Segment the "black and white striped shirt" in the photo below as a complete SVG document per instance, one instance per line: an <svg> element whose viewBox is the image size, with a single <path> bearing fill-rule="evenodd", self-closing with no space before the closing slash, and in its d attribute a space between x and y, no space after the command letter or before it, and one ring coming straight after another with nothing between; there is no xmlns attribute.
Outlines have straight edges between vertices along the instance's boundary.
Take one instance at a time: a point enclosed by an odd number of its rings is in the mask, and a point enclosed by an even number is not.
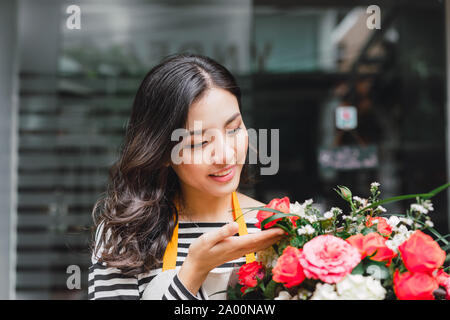
<svg viewBox="0 0 450 320"><path fill-rule="evenodd" d="M137 300L141 298L144 291L147 286L158 274L162 272L162 265L161 265L147 273L139 274L135 276L126 276L117 268L108 267L103 263L98 262L97 258L92 254L92 264L89 269L88 294L88 299L93 300ZM200 223L180 222L178 229L178 245L176 265L176 269L180 268L186 258L190 244L196 239L204 233L216 230L225 225L225 222L206 222ZM163 299L174 300L201 300L208 299L206 292L201 288L195 296L184 286L176 274L175 274L169 286L163 295ZM245 264L245 256L228 262L216 267L222 271L232 271L235 267ZM253 219L246 222L248 233L255 233L261 230L254 225L257 219ZM97 229L96 241L98 241L99 233Z"/></svg>

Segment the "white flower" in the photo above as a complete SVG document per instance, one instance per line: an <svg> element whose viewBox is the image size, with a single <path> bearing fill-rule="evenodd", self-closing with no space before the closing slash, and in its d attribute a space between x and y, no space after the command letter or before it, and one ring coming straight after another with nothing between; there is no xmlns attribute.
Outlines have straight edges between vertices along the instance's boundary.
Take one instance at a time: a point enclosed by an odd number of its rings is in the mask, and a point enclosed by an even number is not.
<svg viewBox="0 0 450 320"><path fill-rule="evenodd" d="M336 284L336 288L340 299L349 300L381 300L385 298L386 293L386 289L381 285L380 281L373 278L369 276L365 277L361 275L355 275L349 274L341 281Z"/></svg>
<svg viewBox="0 0 450 320"><path fill-rule="evenodd" d="M433 211L434 210L433 205L430 200L425 200L422 204L422 205L425 209L429 211Z"/></svg>
<svg viewBox="0 0 450 320"><path fill-rule="evenodd" d="M387 211L384 207L380 206L379 207L378 205L377 210L383 211L381 212L386 212Z"/></svg>
<svg viewBox="0 0 450 320"><path fill-rule="evenodd" d="M312 297L311 296L311 300L337 300L338 296L335 290L334 286L331 285L326 283L317 283L315 290Z"/></svg>
<svg viewBox="0 0 450 320"><path fill-rule="evenodd" d="M413 220L410 218L406 218L402 217L401 216L400 221L410 226L413 224Z"/></svg>
<svg viewBox="0 0 450 320"><path fill-rule="evenodd" d="M332 212L337 215L338 215L342 214L342 210L340 208L336 207L333 207L329 210Z"/></svg>
<svg viewBox="0 0 450 320"><path fill-rule="evenodd" d="M288 291L284 290L279 292L279 295L273 300L305 300L313 294L305 289L301 288L300 288L297 293L296 295L292 296L291 295Z"/></svg>
<svg viewBox="0 0 450 320"><path fill-rule="evenodd" d="M314 234L316 230L310 225L305 225L307 226L303 226L298 229L297 232L299 235L303 235L304 234L309 235Z"/></svg>
<svg viewBox="0 0 450 320"><path fill-rule="evenodd" d="M391 227L395 227L400 223L400 219L397 216L393 215L392 216L391 215L387 221L388 223Z"/></svg>
<svg viewBox="0 0 450 320"><path fill-rule="evenodd" d="M272 246L269 247L263 250L257 252L256 257L257 262L262 262L263 265L267 267L274 268L277 262L278 257L279 257L277 253L273 248Z"/></svg>
<svg viewBox="0 0 450 320"><path fill-rule="evenodd" d="M390 249L395 252L397 252L397 247L393 241L394 240L386 240L385 245Z"/></svg>
<svg viewBox="0 0 450 320"><path fill-rule="evenodd" d="M333 218L334 216L333 212L329 211L328 211L324 213L323 217L328 220L329 219Z"/></svg>
<svg viewBox="0 0 450 320"><path fill-rule="evenodd" d="M411 204L411 207L410 207L412 211L421 212L419 213L427 214L428 212L428 210L423 206L419 204Z"/></svg>
<svg viewBox="0 0 450 320"><path fill-rule="evenodd" d="M353 199L357 202L359 207L366 207L368 203L368 200L363 198L357 197L359 196L354 196Z"/></svg>
<svg viewBox="0 0 450 320"><path fill-rule="evenodd" d="M380 185L380 183L376 182L372 182L370 186L372 190L372 188L378 188Z"/></svg>
<svg viewBox="0 0 450 320"><path fill-rule="evenodd" d="M281 291L279 294L274 300L299 300L299 299L298 295L291 296L288 291Z"/></svg>
<svg viewBox="0 0 450 320"><path fill-rule="evenodd" d="M431 221L429 220L424 223L429 227L433 227L434 225L435 224Z"/></svg>
<svg viewBox="0 0 450 320"><path fill-rule="evenodd" d="M297 201L294 203L290 203L290 212L297 215L302 218L306 219L309 215L306 214L305 210L307 206L312 204L314 200L310 199L308 200L307 200L302 204L301 204Z"/></svg>
<svg viewBox="0 0 450 320"><path fill-rule="evenodd" d="M290 212L293 213L300 215L304 214L304 207L297 201L294 203L290 203Z"/></svg>
<svg viewBox="0 0 450 320"><path fill-rule="evenodd" d="M398 253L398 246L400 246L403 242L407 240L413 232L406 229L406 227L402 226L400 227L404 227L405 230L401 230L405 232L402 232L396 233L391 240L387 240L385 243L387 247L394 251Z"/></svg>
<svg viewBox="0 0 450 320"><path fill-rule="evenodd" d="M308 219L308 222L312 224L313 223L317 221L317 217L314 215L307 215L306 218L307 221Z"/></svg>

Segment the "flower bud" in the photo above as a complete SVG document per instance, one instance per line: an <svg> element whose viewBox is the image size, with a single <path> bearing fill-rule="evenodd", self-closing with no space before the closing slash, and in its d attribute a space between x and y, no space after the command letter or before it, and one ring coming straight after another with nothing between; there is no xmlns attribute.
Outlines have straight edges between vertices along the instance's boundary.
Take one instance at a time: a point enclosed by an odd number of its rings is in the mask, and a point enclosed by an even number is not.
<svg viewBox="0 0 450 320"><path fill-rule="evenodd" d="M341 197L348 201L351 201L352 197L352 193L351 192L347 187L343 186L338 186L339 190L339 195L340 193Z"/></svg>

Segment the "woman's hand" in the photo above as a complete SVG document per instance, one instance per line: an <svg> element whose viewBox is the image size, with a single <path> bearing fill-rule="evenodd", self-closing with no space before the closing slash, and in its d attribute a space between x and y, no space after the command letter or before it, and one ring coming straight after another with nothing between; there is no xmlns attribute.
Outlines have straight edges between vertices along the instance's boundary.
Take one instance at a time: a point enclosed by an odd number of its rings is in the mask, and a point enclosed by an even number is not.
<svg viewBox="0 0 450 320"><path fill-rule="evenodd" d="M252 234L240 236L232 236L238 232L238 225L235 221L224 226L218 230L206 233L201 236L192 243L189 248L188 254L178 274L179 279L186 287L189 291L195 295L206 278L210 270L224 263L238 258L248 253L260 251L272 245L280 240L285 232L279 228L273 228Z"/></svg>

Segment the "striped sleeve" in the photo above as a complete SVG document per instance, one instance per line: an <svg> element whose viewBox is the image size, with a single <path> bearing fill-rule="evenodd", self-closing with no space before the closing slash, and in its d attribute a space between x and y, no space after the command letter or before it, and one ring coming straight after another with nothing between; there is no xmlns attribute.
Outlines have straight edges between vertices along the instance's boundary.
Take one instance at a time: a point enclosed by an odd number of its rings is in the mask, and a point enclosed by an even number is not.
<svg viewBox="0 0 450 320"><path fill-rule="evenodd" d="M178 277L178 274L176 274L162 298L162 300L207 300L207 296L202 287L198 291L197 295L193 295L183 284Z"/></svg>
<svg viewBox="0 0 450 320"><path fill-rule="evenodd" d="M140 297L138 279L136 276L127 276L122 273L120 269L106 266L106 264L98 262L98 259L104 249L102 244L96 256L93 251L91 261L91 266L89 267L88 290L88 300L138 300ZM103 223L97 229L95 238L97 247L100 239L100 235L103 230Z"/></svg>
<svg viewBox="0 0 450 320"><path fill-rule="evenodd" d="M135 276L124 276L119 269L107 267L99 263L94 263L89 269L88 292L88 300L139 300L140 298L138 280Z"/></svg>

